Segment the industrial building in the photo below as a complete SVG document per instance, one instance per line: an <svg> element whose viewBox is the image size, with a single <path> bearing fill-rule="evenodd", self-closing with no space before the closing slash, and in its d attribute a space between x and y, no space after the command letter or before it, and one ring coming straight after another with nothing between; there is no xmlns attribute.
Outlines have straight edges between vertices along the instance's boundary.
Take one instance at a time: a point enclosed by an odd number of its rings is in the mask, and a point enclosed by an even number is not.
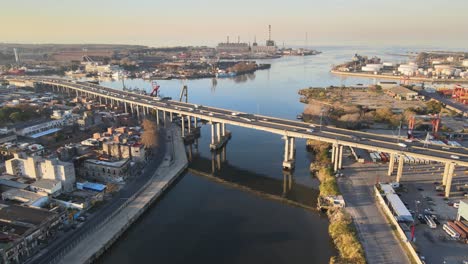
<svg viewBox="0 0 468 264"><path fill-rule="evenodd" d="M229 36L227 39L227 42L223 43L219 43L216 48L217 52L220 53L240 53L238 54L246 53L250 52L250 48L248 43L240 43L242 42L233 43L229 42Z"/></svg>
<svg viewBox="0 0 468 264"><path fill-rule="evenodd" d="M409 101L418 99L418 93L414 91L409 89L402 86L394 86L383 90L388 95L399 100L407 100Z"/></svg>
<svg viewBox="0 0 468 264"><path fill-rule="evenodd" d="M0 202L0 227L2 231L0 234L0 263L23 263L29 257L38 251L39 240L45 240L50 234L50 230L56 227L61 221L64 216L64 212L60 212L56 211L52 212L47 210L37 208L21 206L8 203Z"/></svg>

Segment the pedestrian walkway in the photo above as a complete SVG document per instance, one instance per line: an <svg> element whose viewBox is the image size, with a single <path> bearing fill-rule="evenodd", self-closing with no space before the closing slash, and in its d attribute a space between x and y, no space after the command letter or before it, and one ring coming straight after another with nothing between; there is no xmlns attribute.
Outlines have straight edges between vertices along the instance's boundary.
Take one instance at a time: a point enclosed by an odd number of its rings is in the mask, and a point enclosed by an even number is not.
<svg viewBox="0 0 468 264"><path fill-rule="evenodd" d="M60 263L75 264L90 263L110 247L115 240L141 215L188 166L188 162L185 151L185 148L179 132L176 128L171 128L172 133L166 133L174 138L167 140L167 153L162 163L155 172L152 178L141 193L104 225L104 227L89 235L85 238L72 249L61 259ZM174 147L172 152L172 143Z"/></svg>

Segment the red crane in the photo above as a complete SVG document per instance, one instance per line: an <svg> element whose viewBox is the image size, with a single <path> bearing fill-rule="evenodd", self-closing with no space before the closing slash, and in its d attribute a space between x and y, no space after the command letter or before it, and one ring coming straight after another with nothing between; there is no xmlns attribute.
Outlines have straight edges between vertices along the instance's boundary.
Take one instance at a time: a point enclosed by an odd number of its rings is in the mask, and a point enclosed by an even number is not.
<svg viewBox="0 0 468 264"><path fill-rule="evenodd" d="M435 135L437 135L440 125L440 115L436 114L432 115L431 114L432 133ZM408 121L408 138L411 139L413 138L413 132L415 125L415 120L417 116L411 116Z"/></svg>
<svg viewBox="0 0 468 264"><path fill-rule="evenodd" d="M150 96L156 96L157 98L160 86L156 81L152 81L152 83L151 83L153 88L152 93L151 91Z"/></svg>

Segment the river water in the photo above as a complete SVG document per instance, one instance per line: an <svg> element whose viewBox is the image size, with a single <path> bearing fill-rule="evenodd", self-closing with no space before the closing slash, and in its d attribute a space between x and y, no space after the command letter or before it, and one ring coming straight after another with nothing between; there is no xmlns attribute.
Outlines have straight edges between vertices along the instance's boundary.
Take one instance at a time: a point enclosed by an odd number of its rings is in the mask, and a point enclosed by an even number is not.
<svg viewBox="0 0 468 264"><path fill-rule="evenodd" d="M232 133L232 138L226 146L226 161L212 174L212 155L209 150L210 126L203 126L197 152L193 145L191 169L154 205L99 259L98 263L253 263L326 263L336 252L327 232L328 222L327 217L307 208L315 206L318 182L310 175L308 168L311 158L305 149L305 141L297 140L296 169L291 175L284 175L281 168L284 143L280 136L249 129L227 126ZM258 71L254 74L235 79L219 79L216 84L210 79L185 81L189 89L189 101L193 103L293 119L304 110L304 105L299 102L298 89L311 86L347 85L373 83L378 80L334 76L328 72L332 65L348 60L357 52L362 55L379 56L397 62L407 59L392 54L407 51L406 49L389 48L372 49L364 47L316 47L324 53L316 56L290 57L264 61L273 65L270 70ZM162 95L178 98L183 83L179 80L159 81ZM143 80L125 80L126 87L139 87L151 92L151 83ZM122 89L122 83L118 81L106 81L102 85Z"/></svg>

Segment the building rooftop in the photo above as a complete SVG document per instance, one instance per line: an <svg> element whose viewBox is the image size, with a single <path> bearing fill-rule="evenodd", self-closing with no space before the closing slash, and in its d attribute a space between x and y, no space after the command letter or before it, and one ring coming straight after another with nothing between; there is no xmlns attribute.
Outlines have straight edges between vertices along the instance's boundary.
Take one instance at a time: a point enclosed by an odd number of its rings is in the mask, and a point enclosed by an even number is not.
<svg viewBox="0 0 468 264"><path fill-rule="evenodd" d="M129 160L130 159L124 159L117 161L106 161L91 159L89 159L84 162L89 163L90 163L98 165L106 166L111 167L121 167L126 164Z"/></svg>
<svg viewBox="0 0 468 264"><path fill-rule="evenodd" d="M0 222L4 222L15 223L15 222L33 225L38 225L47 220L57 215L57 213L48 211L48 210L38 208L22 206L4 202L0 202Z"/></svg>
<svg viewBox="0 0 468 264"><path fill-rule="evenodd" d="M418 93L402 86L396 86L386 89L385 90L391 91L397 94L405 94L412 93L416 94Z"/></svg>
<svg viewBox="0 0 468 264"><path fill-rule="evenodd" d="M20 189L25 189L30 185L23 183L19 182L14 180L4 179L0 179L0 185L2 185L13 188Z"/></svg>
<svg viewBox="0 0 468 264"><path fill-rule="evenodd" d="M33 192L25 190L19 189L10 189L1 194L3 195L1 196L7 196L10 198L9 199L21 201L21 202L30 204L40 199L46 195Z"/></svg>
<svg viewBox="0 0 468 264"><path fill-rule="evenodd" d="M41 179L31 184L31 186L43 189L52 189L59 184L60 184L60 181L49 179Z"/></svg>

